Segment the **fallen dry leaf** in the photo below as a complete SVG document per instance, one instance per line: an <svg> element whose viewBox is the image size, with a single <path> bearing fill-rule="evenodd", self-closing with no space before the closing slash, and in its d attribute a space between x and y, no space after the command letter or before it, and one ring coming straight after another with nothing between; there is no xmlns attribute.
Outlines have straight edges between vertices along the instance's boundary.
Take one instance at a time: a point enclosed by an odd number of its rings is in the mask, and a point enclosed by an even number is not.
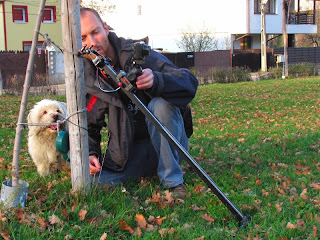
<svg viewBox="0 0 320 240"><path fill-rule="evenodd" d="M281 212L282 210L283 202L279 204L278 202L275 206L278 212Z"/></svg>
<svg viewBox="0 0 320 240"><path fill-rule="evenodd" d="M101 235L100 240L105 240L107 237L107 233L105 231L102 236Z"/></svg>
<svg viewBox="0 0 320 240"><path fill-rule="evenodd" d="M39 218L37 221L40 227L43 228L47 227L48 225L44 218Z"/></svg>
<svg viewBox="0 0 320 240"><path fill-rule="evenodd" d="M15 218L19 220L22 219L26 218L25 217L24 210L23 208L18 208L16 212L15 213Z"/></svg>
<svg viewBox="0 0 320 240"><path fill-rule="evenodd" d="M265 197L269 195L269 191L268 193L265 189L262 189L262 196Z"/></svg>
<svg viewBox="0 0 320 240"><path fill-rule="evenodd" d="M51 216L49 216L49 223L52 225L57 225L62 223L62 222L57 216L53 215Z"/></svg>
<svg viewBox="0 0 320 240"><path fill-rule="evenodd" d="M319 190L320 192L320 182L316 183L310 183L312 184L308 185L316 190Z"/></svg>
<svg viewBox="0 0 320 240"><path fill-rule="evenodd" d="M194 211L204 210L207 208L205 207L201 207L203 206L198 207L197 205L191 205L190 208Z"/></svg>
<svg viewBox="0 0 320 240"><path fill-rule="evenodd" d="M234 172L234 174L238 181L242 181L243 179L243 177L238 173Z"/></svg>
<svg viewBox="0 0 320 240"><path fill-rule="evenodd" d="M295 229L298 227L290 222L288 222L286 228L289 229Z"/></svg>
<svg viewBox="0 0 320 240"><path fill-rule="evenodd" d="M147 205L149 202L153 202L156 203L158 207L162 209L163 208L167 206L172 206L174 203L174 198L172 197L172 193L166 190L165 193L165 195L160 195L160 193L158 192L153 193L152 198L147 198L146 203Z"/></svg>
<svg viewBox="0 0 320 240"><path fill-rule="evenodd" d="M315 226L312 227L313 231L313 237L316 238L317 236L317 227Z"/></svg>
<svg viewBox="0 0 320 240"><path fill-rule="evenodd" d="M307 188L304 188L300 195L301 198L305 200L307 199L306 192L307 194Z"/></svg>
<svg viewBox="0 0 320 240"><path fill-rule="evenodd" d="M296 170L296 174L301 175L310 175L311 173L311 171L308 167L301 170L296 169L298 170Z"/></svg>
<svg viewBox="0 0 320 240"><path fill-rule="evenodd" d="M300 161L299 161L297 165L295 165L295 168L298 169L303 169L303 167Z"/></svg>
<svg viewBox="0 0 320 240"><path fill-rule="evenodd" d="M99 226L101 225L103 221L103 217L97 216L98 217L90 218L86 219L86 220L90 225L94 225Z"/></svg>
<svg viewBox="0 0 320 240"><path fill-rule="evenodd" d="M194 192L198 194L203 192L206 191L206 187L202 184L200 184L192 190L194 191Z"/></svg>
<svg viewBox="0 0 320 240"><path fill-rule="evenodd" d="M297 220L297 227L300 228L304 228L305 226L305 221L299 220Z"/></svg>
<svg viewBox="0 0 320 240"><path fill-rule="evenodd" d="M198 238L194 238L193 240L204 240L205 238L206 237L202 236Z"/></svg>
<svg viewBox="0 0 320 240"><path fill-rule="evenodd" d="M159 226L163 223L161 222L167 218L167 216L161 217L159 216L155 218L154 223L155 224Z"/></svg>
<svg viewBox="0 0 320 240"><path fill-rule="evenodd" d="M64 240L72 240L73 239L72 235L68 234L64 237Z"/></svg>
<svg viewBox="0 0 320 240"><path fill-rule="evenodd" d="M149 232L156 230L155 229L155 227L151 224L147 224L146 231Z"/></svg>
<svg viewBox="0 0 320 240"><path fill-rule="evenodd" d="M165 193L165 198L167 201L169 205L173 203L174 202L173 193L168 190L166 190Z"/></svg>
<svg viewBox="0 0 320 240"><path fill-rule="evenodd" d="M62 210L62 216L66 219L64 220L68 220L68 215L69 215L67 210L68 209L64 208Z"/></svg>
<svg viewBox="0 0 320 240"><path fill-rule="evenodd" d="M63 177L62 180L61 178L62 182L69 181L71 179L67 176Z"/></svg>
<svg viewBox="0 0 320 240"><path fill-rule="evenodd" d="M201 217L207 221L212 222L216 221L211 217L206 214L202 214Z"/></svg>
<svg viewBox="0 0 320 240"><path fill-rule="evenodd" d="M138 227L140 227L142 229L146 229L147 225L147 221L146 221L144 216L141 214L136 214L135 219L138 225Z"/></svg>
<svg viewBox="0 0 320 240"><path fill-rule="evenodd" d="M141 229L139 228L141 227L136 227L136 230L134 234L136 236L141 237L142 233Z"/></svg>
<svg viewBox="0 0 320 240"><path fill-rule="evenodd" d="M81 221L82 220L83 221L84 220L87 213L87 210L80 210L78 214Z"/></svg>
<svg viewBox="0 0 320 240"><path fill-rule="evenodd" d="M4 240L10 240L10 237L7 231L4 231L0 229L0 234Z"/></svg>
<svg viewBox="0 0 320 240"><path fill-rule="evenodd" d="M183 229L188 229L192 227L193 227L193 223L189 224L190 223L185 223L182 228Z"/></svg>
<svg viewBox="0 0 320 240"><path fill-rule="evenodd" d="M161 237L163 237L168 234L173 234L175 232L174 228L171 227L170 229L168 228L164 228L159 230L159 235L160 233Z"/></svg>
<svg viewBox="0 0 320 240"><path fill-rule="evenodd" d="M120 230L124 230L129 232L130 234L134 234L134 231L131 226L130 226L123 220L121 220L118 222L120 226L119 225Z"/></svg>

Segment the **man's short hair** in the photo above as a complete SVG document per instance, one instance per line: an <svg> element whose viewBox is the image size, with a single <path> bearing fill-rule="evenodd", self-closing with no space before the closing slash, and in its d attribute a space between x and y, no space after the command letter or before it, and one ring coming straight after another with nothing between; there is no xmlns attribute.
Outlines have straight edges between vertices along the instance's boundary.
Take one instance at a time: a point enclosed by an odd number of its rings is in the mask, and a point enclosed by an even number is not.
<svg viewBox="0 0 320 240"><path fill-rule="evenodd" d="M85 14L83 13L89 12L93 13L99 20L102 24L103 26L104 24L104 23L101 18L98 12L95 10L91 8L87 8L83 7L81 8L80 9L80 15Z"/></svg>

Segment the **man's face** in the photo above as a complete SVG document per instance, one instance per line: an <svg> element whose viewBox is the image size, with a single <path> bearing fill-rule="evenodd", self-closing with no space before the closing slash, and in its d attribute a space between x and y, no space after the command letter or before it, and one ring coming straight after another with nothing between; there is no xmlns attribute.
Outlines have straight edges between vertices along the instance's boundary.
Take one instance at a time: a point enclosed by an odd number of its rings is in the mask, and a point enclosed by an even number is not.
<svg viewBox="0 0 320 240"><path fill-rule="evenodd" d="M107 57L107 52L109 45L108 37L109 31L107 26L106 23L102 24L99 20L93 13L89 12L84 12L81 16L81 25L82 45L88 44L87 45L87 47L93 46L93 49L97 50L100 54L106 57Z"/></svg>

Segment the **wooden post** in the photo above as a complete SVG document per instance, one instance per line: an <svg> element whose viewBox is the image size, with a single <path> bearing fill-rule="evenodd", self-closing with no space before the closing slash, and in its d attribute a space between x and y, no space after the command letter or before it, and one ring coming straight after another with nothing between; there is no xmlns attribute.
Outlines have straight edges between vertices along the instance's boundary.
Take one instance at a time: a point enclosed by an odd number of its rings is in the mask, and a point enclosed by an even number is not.
<svg viewBox="0 0 320 240"><path fill-rule="evenodd" d="M261 71L263 72L267 72L267 60L266 43L266 32L265 15L265 11L266 5L265 1L261 1Z"/></svg>
<svg viewBox="0 0 320 240"><path fill-rule="evenodd" d="M286 8L285 6L286 2L287 1L283 0L282 7L282 32L284 48L284 57L283 70L282 77L283 79L287 77L288 77L288 42L287 25L287 19Z"/></svg>
<svg viewBox="0 0 320 240"><path fill-rule="evenodd" d="M71 123L68 124L69 128L70 154L72 188L76 191L84 191L86 194L90 188L89 161L88 139L87 126L87 117L86 112L79 113L86 108L85 90L83 66L83 59L77 55L78 51L82 47L80 21L80 6L78 0L61 0L61 17L64 52L65 75L66 79L66 94L68 113L69 116L73 114L69 119Z"/></svg>
<svg viewBox="0 0 320 240"><path fill-rule="evenodd" d="M1 71L0 69L0 96L4 94L3 85L3 81Z"/></svg>
<svg viewBox="0 0 320 240"><path fill-rule="evenodd" d="M26 73L20 109L18 120L18 123L23 123L27 104L28 93L33 72L34 58L36 51L36 47L38 40L38 33L40 29L41 23L42 18L46 0L41 0L40 5L38 12L37 19L34 30L31 48L29 52L29 56ZM13 154L12 171L12 187L17 187L19 182L19 157L21 145L21 139L22 125L17 124L16 131L14 146Z"/></svg>

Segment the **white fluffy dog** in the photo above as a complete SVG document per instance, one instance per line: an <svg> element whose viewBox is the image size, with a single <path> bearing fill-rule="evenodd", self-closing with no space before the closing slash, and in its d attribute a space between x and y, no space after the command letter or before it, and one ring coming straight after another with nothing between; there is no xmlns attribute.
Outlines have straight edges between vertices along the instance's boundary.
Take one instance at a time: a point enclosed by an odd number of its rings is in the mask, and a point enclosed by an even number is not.
<svg viewBox="0 0 320 240"><path fill-rule="evenodd" d="M57 150L56 145L56 137L58 133L58 125L49 125L31 126L31 124L44 123L55 123L59 120L64 120L67 115L67 109L65 103L56 101L56 100L45 99L35 104L35 105L30 111L27 118L29 124L28 141L28 150L31 157L37 168L38 173L42 176L49 174L50 170L52 164L57 164L57 168L61 169L62 165L65 161L61 153ZM65 129L66 124L64 123L59 126L59 130Z"/></svg>

